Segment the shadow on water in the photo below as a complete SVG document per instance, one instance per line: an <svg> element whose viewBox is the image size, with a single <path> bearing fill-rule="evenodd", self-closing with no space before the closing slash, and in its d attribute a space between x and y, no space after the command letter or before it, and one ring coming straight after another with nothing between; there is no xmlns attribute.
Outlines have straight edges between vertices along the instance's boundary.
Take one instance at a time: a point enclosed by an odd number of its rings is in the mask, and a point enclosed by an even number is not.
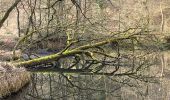
<svg viewBox="0 0 170 100"><path fill-rule="evenodd" d="M139 79L139 77L135 78L135 77L126 76L122 77L118 76L90 75L84 75L65 73L33 73L32 75L32 79L29 85L30 86L28 86L18 93L6 99L7 100L168 100L170 97L170 89L169 91L170 86L170 82L169 78L170 76L170 72L168 67L170 63L170 58L167 52L165 53L158 53L154 54L148 58L152 63L149 68L147 67L146 67L148 75L156 76L152 79L157 81L154 81L149 82L143 78ZM159 77L164 76L163 78L159 78Z"/></svg>

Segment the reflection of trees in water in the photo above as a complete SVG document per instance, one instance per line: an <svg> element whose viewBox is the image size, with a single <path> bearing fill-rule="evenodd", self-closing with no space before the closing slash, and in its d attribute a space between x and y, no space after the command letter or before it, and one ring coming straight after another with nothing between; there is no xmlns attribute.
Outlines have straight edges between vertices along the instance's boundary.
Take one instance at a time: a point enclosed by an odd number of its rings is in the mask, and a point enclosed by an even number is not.
<svg viewBox="0 0 170 100"><path fill-rule="evenodd" d="M32 98L52 100L64 99L65 100L69 99L82 100L96 100L94 99L100 100L109 99L107 100L116 99L122 99L127 96L130 96L127 98L131 99L135 99L133 98L139 99L139 98L143 99L147 97L148 96L150 91L148 83L155 83L156 81L153 74L157 72L149 72L148 68L149 68L155 64L153 63L160 61L159 58L159 54L157 58L155 53L154 52L154 57L152 54L148 55L139 55L135 56L135 60L132 56L133 59L130 58L130 54L125 60L125 58L120 61L119 62L120 65L123 64L120 68L122 72L127 71L131 65L131 68L138 66L137 68L138 70L136 74L132 75L114 76L115 75L110 76L104 75L80 75L77 73L47 73L41 74L43 73L33 74L33 76L32 81L30 85L29 92L27 96L30 98ZM66 62L63 66L66 65L70 65ZM108 69L102 69L105 70L110 70ZM153 59L152 61L149 59Z"/></svg>
<svg viewBox="0 0 170 100"><path fill-rule="evenodd" d="M116 96L120 96L120 84L118 84L112 80L105 76L97 76L99 77L93 76L82 76L72 75L69 79L66 75L64 76L60 74L54 74L50 73L52 74L37 74L33 75L33 80L30 85L29 96L30 98L45 99L49 100L65 99L63 100L70 98L78 100L79 99L85 100L100 99L102 100L106 98L107 95L107 98L111 98Z"/></svg>

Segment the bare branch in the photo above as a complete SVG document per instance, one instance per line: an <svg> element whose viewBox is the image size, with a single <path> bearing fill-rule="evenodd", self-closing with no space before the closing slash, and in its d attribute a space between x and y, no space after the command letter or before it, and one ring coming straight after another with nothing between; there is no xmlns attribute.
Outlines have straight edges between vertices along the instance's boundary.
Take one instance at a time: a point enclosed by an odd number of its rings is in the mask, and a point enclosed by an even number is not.
<svg viewBox="0 0 170 100"><path fill-rule="evenodd" d="M9 15L12 11L18 4L21 0L16 0L12 6L8 9L3 17L0 21L0 29L3 25L3 24L8 17Z"/></svg>

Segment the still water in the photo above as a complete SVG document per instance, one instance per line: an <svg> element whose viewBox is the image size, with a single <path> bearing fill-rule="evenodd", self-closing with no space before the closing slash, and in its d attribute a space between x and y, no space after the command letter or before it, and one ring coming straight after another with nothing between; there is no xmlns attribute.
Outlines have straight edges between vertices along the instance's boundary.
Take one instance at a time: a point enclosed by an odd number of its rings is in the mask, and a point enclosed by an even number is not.
<svg viewBox="0 0 170 100"><path fill-rule="evenodd" d="M32 79L29 85L27 86L18 93L6 99L7 100L170 100L170 57L169 52L163 52L159 53L155 53L151 55L148 59L150 61L154 63L149 66L151 67L147 67L148 73L152 76L156 76L152 79L148 79L154 81L145 81L145 79L141 79L124 76L115 76L93 75L86 75L72 74L50 73L32 73Z"/></svg>

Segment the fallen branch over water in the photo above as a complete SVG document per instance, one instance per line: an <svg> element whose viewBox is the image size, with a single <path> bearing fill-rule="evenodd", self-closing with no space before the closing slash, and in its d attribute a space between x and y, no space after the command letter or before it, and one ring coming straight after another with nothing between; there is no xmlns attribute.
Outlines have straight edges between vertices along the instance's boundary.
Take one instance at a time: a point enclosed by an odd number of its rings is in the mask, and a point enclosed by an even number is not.
<svg viewBox="0 0 170 100"><path fill-rule="evenodd" d="M56 54L54 54L38 58L26 61L21 62L13 63L14 65L20 67L24 66L25 67L30 66L34 66L39 65L45 63L47 63L51 61L55 61L60 59L61 58L67 57L70 56L77 54L84 54L82 53L86 54L90 52L86 51L88 49L94 48L100 46L113 42L116 42L121 40L130 38L132 35L130 35L122 38L116 38L110 39L103 41L91 44L84 45L73 49L71 50L65 50L63 53L63 51Z"/></svg>
<svg viewBox="0 0 170 100"><path fill-rule="evenodd" d="M63 50L58 53L45 56L26 61L16 62L12 62L10 63L16 67L24 67L29 71L37 72L37 71L41 72L45 72L47 71L51 72L55 72L74 73L80 73L86 75L94 74L97 75L115 75L115 72L117 72L119 68L118 66L113 64L119 58L114 57L106 52L103 52L104 47L101 47L107 44L116 43L120 42L120 41L128 39L129 40L134 39L135 36L133 35L137 35L142 30L135 31L133 31L137 29L129 29L123 32L122 33L121 37L111 37L107 39L90 43L80 46L72 48L69 48L75 43L79 42L77 39L77 42L73 41L70 42ZM70 59L72 59L76 60L77 63L74 64L65 68L60 67L56 68L51 67L51 68L44 67L44 64L46 64L50 63L54 61L56 62L60 60L60 59L64 59L68 57L74 57ZM92 61L92 63L95 64L102 64L96 67L90 68L90 66L83 67L75 68L82 59L77 56L80 56L83 55L88 59L83 61L93 60ZM107 72L100 72L104 67L103 63L107 63L108 67L109 65L113 66L111 71ZM110 59L112 59L112 61L104 61L106 60L100 61L99 59L101 58L95 58L94 54L97 55L101 55L106 57ZM126 72L120 75L125 75L134 74L132 69L132 72ZM99 51L95 51L98 49L100 49ZM78 60L79 58L80 60ZM117 75L119 75L118 73Z"/></svg>

